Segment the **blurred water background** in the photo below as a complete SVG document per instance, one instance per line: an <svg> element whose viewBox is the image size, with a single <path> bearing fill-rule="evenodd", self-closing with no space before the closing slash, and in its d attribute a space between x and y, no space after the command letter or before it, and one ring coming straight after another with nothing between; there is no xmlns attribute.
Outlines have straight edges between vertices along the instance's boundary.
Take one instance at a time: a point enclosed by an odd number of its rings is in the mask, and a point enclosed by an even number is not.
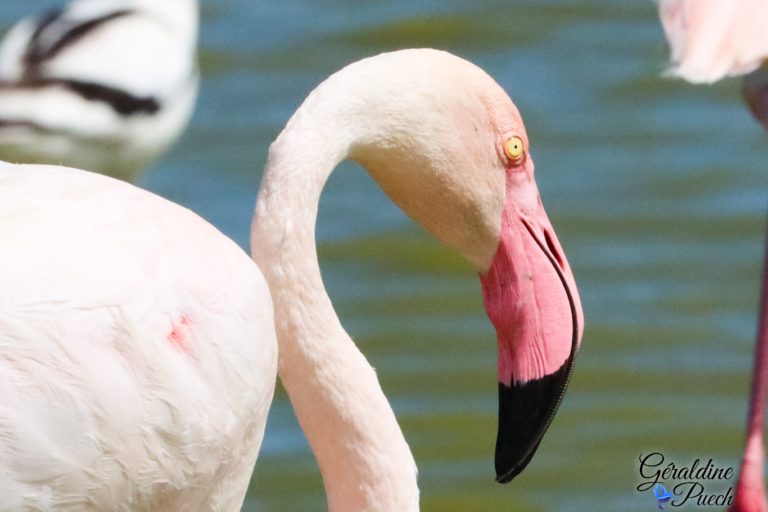
<svg viewBox="0 0 768 512"><path fill-rule="evenodd" d="M203 0L200 54L204 77L198 109L180 145L139 179L139 185L195 210L246 248L252 208L269 144L308 92L330 73L358 58L397 48L429 46L450 50L482 66L508 91L525 117L543 199L576 275L587 319L586 332L568 395L529 469L508 486L494 484L493 459L497 409L495 336L483 310L477 279L467 265L438 245L392 205L361 169L345 164L332 177L321 202L318 235L324 279L343 323L376 368L419 466L423 511L644 511L656 509L651 493L638 493L638 456L656 450L678 463L713 457L718 464L736 466L741 452L750 370L766 199L768 139L742 105L735 79L707 88L662 77L667 51L653 1L625 0L415 1ZM279 388L244 511L313 511L326 509L321 477L283 390ZM6 2L0 10L0 30L24 15L58 4L55 0Z"/></svg>

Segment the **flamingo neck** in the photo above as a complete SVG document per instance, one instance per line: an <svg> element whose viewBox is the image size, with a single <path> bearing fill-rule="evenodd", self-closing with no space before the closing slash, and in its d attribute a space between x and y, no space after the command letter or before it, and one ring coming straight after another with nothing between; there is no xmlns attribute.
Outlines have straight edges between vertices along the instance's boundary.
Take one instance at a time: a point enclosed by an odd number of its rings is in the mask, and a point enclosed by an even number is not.
<svg viewBox="0 0 768 512"><path fill-rule="evenodd" d="M765 258L756 343L754 358L754 369L748 420L746 445L737 484L734 507L729 510L735 511L750 510L759 503L766 509L765 487L763 482L765 455L764 442L764 426L766 410L766 401L768 397L768 232L766 238ZM746 509L743 504L750 504Z"/></svg>
<svg viewBox="0 0 768 512"><path fill-rule="evenodd" d="M766 400L768 400L768 266L763 271L763 281L761 289L761 295L757 335L755 351L754 375L749 416L749 432L750 438L754 437L759 443L759 448L762 460L764 449L763 444L764 428L766 409ZM768 236L765 252L765 264L768 264ZM760 471L762 475L762 464Z"/></svg>
<svg viewBox="0 0 768 512"><path fill-rule="evenodd" d="M331 512L360 511L418 511L418 493L415 463L392 410L382 391L374 371L341 325L322 282L314 235L319 197L326 180L338 163L346 157L352 141L328 124L316 123L311 119L327 117L308 99L271 147L252 225L252 254L268 281L273 297L279 346L279 374L292 403L297 417L319 463Z"/></svg>

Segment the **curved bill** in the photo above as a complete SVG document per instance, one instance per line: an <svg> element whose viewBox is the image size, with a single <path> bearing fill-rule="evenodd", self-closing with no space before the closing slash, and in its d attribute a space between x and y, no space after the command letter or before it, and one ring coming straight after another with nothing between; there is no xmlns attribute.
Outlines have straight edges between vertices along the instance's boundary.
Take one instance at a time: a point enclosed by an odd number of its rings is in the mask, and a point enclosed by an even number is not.
<svg viewBox="0 0 768 512"><path fill-rule="evenodd" d="M505 208L499 247L488 273L480 276L487 313L496 330L499 350L499 420L495 462L498 482L507 483L525 469L535 453L561 402L569 381L580 339L580 327L583 323L583 315L573 276L549 221L540 203L532 212L524 214L513 207Z"/></svg>

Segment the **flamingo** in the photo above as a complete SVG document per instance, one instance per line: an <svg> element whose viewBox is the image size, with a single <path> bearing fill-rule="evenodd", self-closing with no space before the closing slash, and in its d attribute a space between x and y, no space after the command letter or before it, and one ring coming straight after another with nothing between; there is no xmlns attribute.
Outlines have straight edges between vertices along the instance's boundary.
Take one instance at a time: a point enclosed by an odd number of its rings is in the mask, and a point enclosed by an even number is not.
<svg viewBox="0 0 768 512"><path fill-rule="evenodd" d="M768 38L768 4L763 0L660 0L659 9L662 22L670 46L673 65L671 72L693 83L711 83L727 76L745 75L742 81L742 92L750 110L768 131ZM747 438L733 502L729 510L733 512L768 512L764 482L764 421L768 396L768 244L765 251L763 278L759 311L753 378L748 418Z"/></svg>
<svg viewBox="0 0 768 512"><path fill-rule="evenodd" d="M0 510L240 510L262 438L277 370L320 466L330 511L418 511L419 494L414 460L374 371L341 325L323 285L317 259L314 233L319 195L331 171L345 158L359 162L403 210L449 247L461 254L479 274L484 304L497 333L500 411L496 451L497 481L507 482L523 470L532 458L563 397L581 338L583 315L573 275L538 195L528 137L520 113L502 88L481 69L449 53L425 48L383 54L350 64L316 87L271 146L252 222L251 259L229 239L188 210L124 182L85 171L48 166L3 164L0 168L0 305Z"/></svg>
<svg viewBox="0 0 768 512"><path fill-rule="evenodd" d="M115 177L130 179L166 151L180 135L188 122L196 99L199 79L196 61L198 10L196 0L75 0L67 6L50 12L37 19L24 19L9 31L0 45L0 158L14 162L60 164L106 173Z"/></svg>

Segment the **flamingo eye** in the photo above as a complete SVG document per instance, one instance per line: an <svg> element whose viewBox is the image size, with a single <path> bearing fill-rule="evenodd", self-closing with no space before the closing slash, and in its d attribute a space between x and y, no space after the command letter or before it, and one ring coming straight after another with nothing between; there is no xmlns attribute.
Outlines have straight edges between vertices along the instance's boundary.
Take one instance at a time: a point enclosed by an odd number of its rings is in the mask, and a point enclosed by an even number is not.
<svg viewBox="0 0 768 512"><path fill-rule="evenodd" d="M512 136L504 143L504 150L512 165L518 165L522 162L525 152L524 144L521 138L517 136Z"/></svg>

